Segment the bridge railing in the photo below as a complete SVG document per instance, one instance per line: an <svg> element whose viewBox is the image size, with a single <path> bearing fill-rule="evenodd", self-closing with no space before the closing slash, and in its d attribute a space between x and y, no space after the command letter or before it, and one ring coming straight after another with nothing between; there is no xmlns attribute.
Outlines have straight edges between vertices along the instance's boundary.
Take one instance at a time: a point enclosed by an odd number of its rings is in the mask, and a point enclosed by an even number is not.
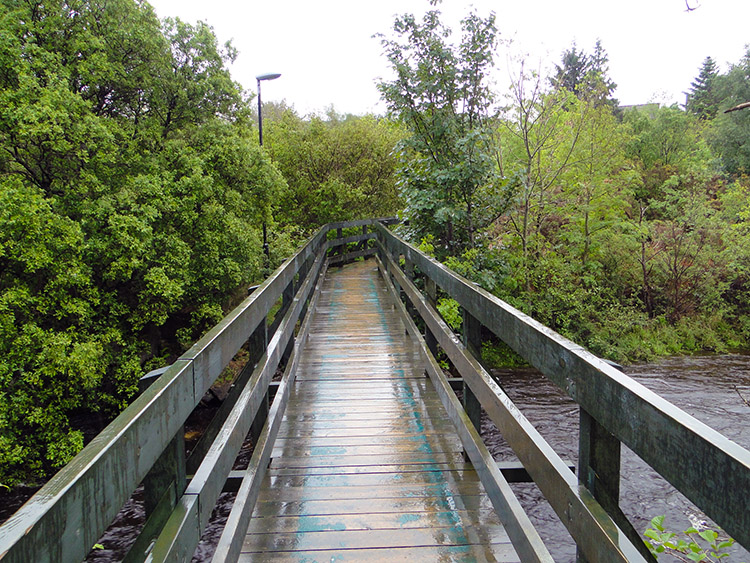
<svg viewBox="0 0 750 563"><path fill-rule="evenodd" d="M434 353L440 347L464 379L464 406L477 426L482 406L497 426L577 544L580 561L653 560L640 535L619 508L620 444L625 444L741 544L750 548L750 453L578 345L566 339L411 246L383 226L377 226L379 256L412 313L420 316L425 324L425 343ZM577 479L480 364L482 326L493 333L569 395L580 407L579 459ZM463 310L462 342L436 312L438 288L458 302ZM421 277L421 292L413 282Z"/></svg>
<svg viewBox="0 0 750 563"><path fill-rule="evenodd" d="M273 374L290 353L298 320L304 318L311 295L329 252L336 261L373 253L370 241L376 236L372 228L380 219L329 224L321 228L295 255L286 261L234 310L169 367L152 380L143 393L38 492L0 527L0 558L5 562L82 561L139 485L144 483L147 522L125 560L190 560L231 471L234 460L251 426L260 427L268 407L268 392ZM250 359L203 437L186 459L183 427L189 415L242 347L247 346Z"/></svg>

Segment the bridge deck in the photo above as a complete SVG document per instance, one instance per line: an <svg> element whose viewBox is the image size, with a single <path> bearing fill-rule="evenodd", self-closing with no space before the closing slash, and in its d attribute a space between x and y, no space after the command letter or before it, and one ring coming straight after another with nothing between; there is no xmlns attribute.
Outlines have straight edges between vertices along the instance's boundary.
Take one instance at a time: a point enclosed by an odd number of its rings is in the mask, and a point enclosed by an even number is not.
<svg viewBox="0 0 750 563"><path fill-rule="evenodd" d="M406 332L372 260L353 264L328 272L279 435L268 472L245 539L241 560L335 561L366 560L519 561L471 464L464 461L459 440L424 369L417 348Z"/></svg>

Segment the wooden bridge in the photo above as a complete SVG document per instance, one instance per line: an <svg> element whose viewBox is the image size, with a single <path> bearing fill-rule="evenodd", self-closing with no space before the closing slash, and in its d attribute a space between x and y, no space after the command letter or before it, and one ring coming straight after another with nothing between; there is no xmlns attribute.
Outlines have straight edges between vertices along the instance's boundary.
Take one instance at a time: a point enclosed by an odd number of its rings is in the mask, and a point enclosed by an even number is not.
<svg viewBox="0 0 750 563"><path fill-rule="evenodd" d="M619 507L620 449L624 443L744 546L750 548L750 453L680 410L588 352L527 317L404 242L377 220L326 225L229 315L171 366L144 379L144 391L127 409L0 528L0 558L5 562L81 561L139 485L143 484L148 518L126 561L190 561L222 490L238 492L213 560L290 561L554 561L512 492L507 480L533 479L575 541L580 562L654 560ZM576 476L524 417L480 364L481 337L492 332L514 349L580 404L580 445ZM240 349L251 358L198 444L186 455L183 424ZM492 459L477 430L482 409L493 420L521 463L500 465ZM460 303L464 318L459 338L434 309L440 295L450 296ZM231 471L246 435L254 436L254 451L246 471ZM447 361L461 377L448 379L436 358Z"/></svg>

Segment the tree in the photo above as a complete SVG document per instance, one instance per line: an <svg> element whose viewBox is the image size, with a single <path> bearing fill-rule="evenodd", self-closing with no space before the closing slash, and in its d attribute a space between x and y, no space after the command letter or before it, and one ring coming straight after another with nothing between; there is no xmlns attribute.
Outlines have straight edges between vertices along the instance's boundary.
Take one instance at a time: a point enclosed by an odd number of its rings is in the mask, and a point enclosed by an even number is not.
<svg viewBox="0 0 750 563"><path fill-rule="evenodd" d="M592 56L578 49L575 43L562 54L562 65L555 65L556 69L555 75L550 80L555 89L565 89L573 93L580 99L593 101L598 105L607 105L614 111L618 105L617 99L612 98L612 94L616 88L616 84L609 78L608 56L602 45L601 40L597 39Z"/></svg>
<svg viewBox="0 0 750 563"><path fill-rule="evenodd" d="M721 114L715 119L711 139L712 147L720 156L723 170L734 177L750 172L750 112L744 110ZM731 65L727 73L716 78L716 88L720 108L733 108L750 100L750 48L738 63Z"/></svg>
<svg viewBox="0 0 750 563"><path fill-rule="evenodd" d="M289 187L276 202L276 219L284 229L296 227L306 232L332 221L394 215L402 208L396 187L396 162L395 147L403 135L401 128L392 121L371 116L341 116L331 110L325 119L315 116L306 121L301 118L288 108L279 119L268 120L264 143Z"/></svg>
<svg viewBox="0 0 750 563"><path fill-rule="evenodd" d="M237 290L260 275L260 229L284 187L283 179L254 140L249 122L250 111L224 65L232 49L220 50L209 26L167 21L164 30L147 2L130 0L53 2L0 0L0 235L0 484L37 480L68 461L82 447L83 435L71 420L79 411L98 412L104 419L116 415L136 392L138 379L146 370L167 364L223 315L223 309Z"/></svg>
<svg viewBox="0 0 750 563"><path fill-rule="evenodd" d="M561 188L560 180L563 173L571 167L573 155L590 106L579 100L566 88L545 92L543 79L535 72L527 72L522 61L518 79L513 81L511 103L507 108L503 121L504 169L510 178L515 191L512 203L500 221L507 225L515 240L520 246L520 261L517 274L524 280L523 285L527 294L532 292L532 280L531 269L544 245L543 234L549 224L557 222L554 215L558 213Z"/></svg>
<svg viewBox="0 0 750 563"><path fill-rule="evenodd" d="M628 140L626 132L607 105L593 106L586 113L572 159L572 164L562 176L563 192L563 203L568 218L563 228L565 240L574 247L583 272L587 270L592 259L599 261L603 235L615 231L624 218L625 210L636 175L627 159L625 148Z"/></svg>
<svg viewBox="0 0 750 563"><path fill-rule="evenodd" d="M441 250L453 255L474 246L479 232L492 222L502 204L502 181L499 175L498 159L488 115L492 99L487 83L497 39L494 13L484 19L472 12L462 22L462 39L458 47L449 43L451 31L442 24L439 11L431 10L418 22L413 15L399 16L394 23L395 38L382 38L383 48L396 78L377 85L391 113L403 122L409 133L401 145L401 192L406 204L406 214L416 237L434 235Z"/></svg>
<svg viewBox="0 0 750 563"><path fill-rule="evenodd" d="M716 80L719 75L718 69L714 60L709 56L704 60L698 77L692 81L686 107L687 111L703 120L710 120L714 118L718 111L719 101L716 90Z"/></svg>
<svg viewBox="0 0 750 563"><path fill-rule="evenodd" d="M704 208L708 195L698 196L711 175L711 155L701 134L702 130L697 118L675 106L659 108L653 117L637 110L631 110L625 113L625 124L630 127L632 136L627 150L635 162L640 176L634 190L630 219L633 225L632 232L639 244L638 261L641 272L641 297L646 311L651 318L669 310L671 320L677 320L683 313L683 306L680 302L682 282L685 277L699 272L700 268L692 253L701 254L707 247L706 243L712 236L704 218L710 212Z"/></svg>
<svg viewBox="0 0 750 563"><path fill-rule="evenodd" d="M574 41L570 49L563 52L561 65L555 65L556 71L555 76L550 79L553 86L558 89L563 88L577 95L582 95L583 91L587 88L587 79L591 65L589 57L585 52L579 51Z"/></svg>

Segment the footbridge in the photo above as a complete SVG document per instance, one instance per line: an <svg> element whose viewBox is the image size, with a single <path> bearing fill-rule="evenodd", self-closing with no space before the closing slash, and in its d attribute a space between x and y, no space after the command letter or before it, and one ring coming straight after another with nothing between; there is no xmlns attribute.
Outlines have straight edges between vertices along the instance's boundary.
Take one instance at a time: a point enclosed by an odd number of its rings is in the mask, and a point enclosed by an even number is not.
<svg viewBox="0 0 750 563"><path fill-rule="evenodd" d="M136 489L143 488L147 519L125 559L129 561L191 561L222 491L237 493L213 557L215 561L555 561L513 493L508 481L534 481L576 543L580 562L653 561L640 535L619 508L621 445L625 444L745 547L750 547L750 453L621 373L617 369L516 310L403 241L389 229L388 220L327 224L174 364L143 379L143 392L130 406L0 528L0 558L5 562L82 561ZM580 407L579 455L573 472L520 412L481 363L482 338L490 334L503 341L567 393ZM202 398L236 358L246 358L246 364L198 443L186 454L184 424ZM490 455L477 428L484 411L519 458L517 463L497 463ZM450 296L460 304L464 325L454 333L435 310L440 296ZM232 470L236 457L250 435L254 450L245 470Z"/></svg>

